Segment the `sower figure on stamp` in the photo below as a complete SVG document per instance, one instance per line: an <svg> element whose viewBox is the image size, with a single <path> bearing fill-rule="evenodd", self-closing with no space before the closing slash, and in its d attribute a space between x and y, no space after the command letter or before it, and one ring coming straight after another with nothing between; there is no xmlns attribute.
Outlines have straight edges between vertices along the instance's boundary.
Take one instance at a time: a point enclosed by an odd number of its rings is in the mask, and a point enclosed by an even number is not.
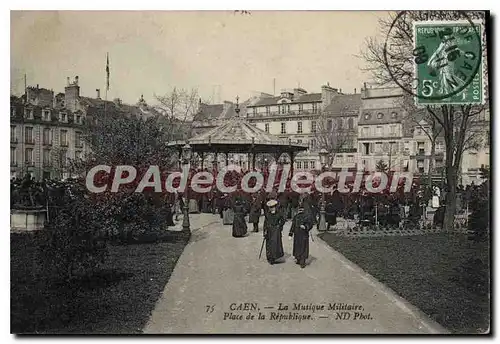
<svg viewBox="0 0 500 344"><path fill-rule="evenodd" d="M265 215L265 218L263 230L263 234L266 241L266 255L267 259L270 264L275 264L277 260L284 256L284 252L282 242L282 232L284 221L283 214L277 210L278 201L274 200L267 201L268 210Z"/></svg>
<svg viewBox="0 0 500 344"><path fill-rule="evenodd" d="M290 240L293 236L293 255L295 259L296 264L300 264L301 268L304 268L309 254L309 232L313 226L313 220L312 215L309 211L305 211L303 204L299 204L298 213L294 217L292 221L292 225L290 229L289 236Z"/></svg>

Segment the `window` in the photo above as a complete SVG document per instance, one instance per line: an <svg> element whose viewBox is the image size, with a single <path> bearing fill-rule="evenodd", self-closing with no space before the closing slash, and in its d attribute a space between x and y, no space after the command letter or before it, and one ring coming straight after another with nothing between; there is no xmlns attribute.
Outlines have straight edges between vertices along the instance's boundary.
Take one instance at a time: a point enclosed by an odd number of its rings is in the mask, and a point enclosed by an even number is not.
<svg viewBox="0 0 500 344"><path fill-rule="evenodd" d="M269 133L269 123L265 123L265 132Z"/></svg>
<svg viewBox="0 0 500 344"><path fill-rule="evenodd" d="M420 155L424 155L425 153L425 143L423 142L419 142L417 143L418 147L418 154Z"/></svg>
<svg viewBox="0 0 500 344"><path fill-rule="evenodd" d="M339 118L337 121L337 129L342 129L343 123L342 118Z"/></svg>
<svg viewBox="0 0 500 344"><path fill-rule="evenodd" d="M253 115L255 116L257 113L257 108L254 107L253 110Z"/></svg>
<svg viewBox="0 0 500 344"><path fill-rule="evenodd" d="M396 133L396 125L391 125L390 128L390 134L394 136Z"/></svg>
<svg viewBox="0 0 500 344"><path fill-rule="evenodd" d="M283 114L285 113L285 109L283 105L278 105L278 110L279 114Z"/></svg>
<svg viewBox="0 0 500 344"><path fill-rule="evenodd" d="M316 147L316 141L315 139L311 139L310 142L310 147L311 149L315 149Z"/></svg>
<svg viewBox="0 0 500 344"><path fill-rule="evenodd" d="M24 112L25 118L30 119L34 119L33 114L33 110L31 109L25 109Z"/></svg>
<svg viewBox="0 0 500 344"><path fill-rule="evenodd" d="M368 136L369 132L369 128L367 127L363 127L363 136L366 137Z"/></svg>
<svg viewBox="0 0 500 344"><path fill-rule="evenodd" d="M15 117L16 115L16 109L13 107L11 107L11 117Z"/></svg>
<svg viewBox="0 0 500 344"><path fill-rule="evenodd" d="M75 147L77 147L81 148L83 145L83 143L81 137L81 132L75 132Z"/></svg>
<svg viewBox="0 0 500 344"><path fill-rule="evenodd" d="M377 142L376 144L375 142L375 152L377 153L381 153L382 151L382 144L381 142Z"/></svg>
<svg viewBox="0 0 500 344"><path fill-rule="evenodd" d="M60 145L63 146L68 146L67 134L67 130L61 130L60 133Z"/></svg>
<svg viewBox="0 0 500 344"><path fill-rule="evenodd" d="M397 118L397 113L396 112L392 112L391 117L393 118Z"/></svg>
<svg viewBox="0 0 500 344"><path fill-rule="evenodd" d="M370 153L370 144L368 143L363 143L364 153L364 155L369 155Z"/></svg>
<svg viewBox="0 0 500 344"><path fill-rule="evenodd" d="M377 126L376 129L377 136L383 135L382 134L382 126Z"/></svg>
<svg viewBox="0 0 500 344"><path fill-rule="evenodd" d="M436 151L443 151L444 149L444 143L441 141L436 141Z"/></svg>
<svg viewBox="0 0 500 344"><path fill-rule="evenodd" d="M404 143L404 150L407 151L409 150L409 143L410 142L406 141Z"/></svg>
<svg viewBox="0 0 500 344"><path fill-rule="evenodd" d="M286 134L286 124L287 123L283 122L281 124L281 134Z"/></svg>
<svg viewBox="0 0 500 344"><path fill-rule="evenodd" d="M286 109L285 107L286 111L286 113L289 113L290 111L290 105L286 105Z"/></svg>
<svg viewBox="0 0 500 344"><path fill-rule="evenodd" d="M354 127L354 123L352 122L354 122L353 118L349 118L348 121L348 127L349 129L353 129Z"/></svg>
<svg viewBox="0 0 500 344"><path fill-rule="evenodd" d="M308 161L304 161L303 163L304 165L304 169L306 169L306 171L309 167L309 162Z"/></svg>
<svg viewBox="0 0 500 344"><path fill-rule="evenodd" d="M333 127L332 120L327 120L327 131L331 131Z"/></svg>
<svg viewBox="0 0 500 344"><path fill-rule="evenodd" d="M382 113L378 113L377 116L378 119L382 119L384 116L384 114Z"/></svg>
<svg viewBox="0 0 500 344"><path fill-rule="evenodd" d="M298 112L300 115L303 111L303 104L299 104L298 107Z"/></svg>
<svg viewBox="0 0 500 344"><path fill-rule="evenodd" d="M490 146L490 133L491 132L487 131L486 136L486 145L489 146Z"/></svg>
<svg viewBox="0 0 500 344"><path fill-rule="evenodd" d="M10 128L10 132L11 142L17 142L16 131L16 126L11 126Z"/></svg>
<svg viewBox="0 0 500 344"><path fill-rule="evenodd" d="M65 113L60 113L60 121L63 122L67 122L67 114Z"/></svg>
<svg viewBox="0 0 500 344"><path fill-rule="evenodd" d="M297 132L298 134L302 134L302 122L297 122Z"/></svg>
<svg viewBox="0 0 500 344"><path fill-rule="evenodd" d="M421 128L417 128L415 131L415 133L417 136L421 136L422 134L422 129Z"/></svg>
<svg viewBox="0 0 500 344"><path fill-rule="evenodd" d="M371 118L371 114L367 113L366 112L364 116L365 120L369 120Z"/></svg>
<svg viewBox="0 0 500 344"><path fill-rule="evenodd" d="M25 142L29 144L33 144L34 143L33 136L33 128L31 127L26 127L25 130Z"/></svg>
<svg viewBox="0 0 500 344"><path fill-rule="evenodd" d="M313 114L317 113L318 108L317 107L317 103L313 103L312 106L312 113L315 113Z"/></svg>
<svg viewBox="0 0 500 344"><path fill-rule="evenodd" d="M46 121L50 121L50 111L48 110L44 110L43 113L43 120Z"/></svg>
<svg viewBox="0 0 500 344"><path fill-rule="evenodd" d="M11 166L16 166L17 164L16 149L15 147L11 147L10 150L10 160Z"/></svg>
<svg viewBox="0 0 500 344"><path fill-rule="evenodd" d="M311 124L311 131L312 133L316 133L317 129L317 125L316 121L312 121Z"/></svg>
<svg viewBox="0 0 500 344"><path fill-rule="evenodd" d="M33 149L31 148L26 148L25 151L25 161L28 166L34 165L33 164Z"/></svg>
<svg viewBox="0 0 500 344"><path fill-rule="evenodd" d="M43 166L50 166L50 157L51 152L50 149L44 149L43 152Z"/></svg>
<svg viewBox="0 0 500 344"><path fill-rule="evenodd" d="M266 115L269 115L270 113L270 107L268 106L266 106Z"/></svg>
<svg viewBox="0 0 500 344"><path fill-rule="evenodd" d="M315 169L316 168L315 165L315 161L313 160L309 162L310 169Z"/></svg>
<svg viewBox="0 0 500 344"><path fill-rule="evenodd" d="M297 161L296 164L297 169L302 169L302 162L301 161Z"/></svg>
<svg viewBox="0 0 500 344"><path fill-rule="evenodd" d="M352 155L347 155L347 162L349 163L353 163L354 161L354 156Z"/></svg>
<svg viewBox="0 0 500 344"><path fill-rule="evenodd" d="M51 129L49 128L44 128L43 131L43 144L47 145L52 143L51 140Z"/></svg>
<svg viewBox="0 0 500 344"><path fill-rule="evenodd" d="M300 144L302 144L302 139L297 139L297 143Z"/></svg>

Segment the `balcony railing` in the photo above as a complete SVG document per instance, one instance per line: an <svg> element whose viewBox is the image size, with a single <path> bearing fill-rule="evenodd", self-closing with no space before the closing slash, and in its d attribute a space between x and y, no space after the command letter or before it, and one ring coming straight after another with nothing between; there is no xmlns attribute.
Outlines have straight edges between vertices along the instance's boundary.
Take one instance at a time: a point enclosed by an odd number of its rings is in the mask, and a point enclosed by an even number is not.
<svg viewBox="0 0 500 344"><path fill-rule="evenodd" d="M35 144L35 143L34 139L26 139L25 142L27 144Z"/></svg>
<svg viewBox="0 0 500 344"><path fill-rule="evenodd" d="M11 138L10 142L13 143L18 143L18 139L16 138Z"/></svg>
<svg viewBox="0 0 500 344"><path fill-rule="evenodd" d="M33 167L35 165L33 161L25 161L25 166L29 167Z"/></svg>

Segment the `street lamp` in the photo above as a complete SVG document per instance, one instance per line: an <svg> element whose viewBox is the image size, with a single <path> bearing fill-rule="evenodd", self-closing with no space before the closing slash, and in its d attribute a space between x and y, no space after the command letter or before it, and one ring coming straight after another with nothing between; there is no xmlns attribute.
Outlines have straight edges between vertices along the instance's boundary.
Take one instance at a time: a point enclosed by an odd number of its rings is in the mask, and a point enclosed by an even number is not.
<svg viewBox="0 0 500 344"><path fill-rule="evenodd" d="M184 194L185 194L184 210L183 222L182 226L184 231L189 231L190 229L189 212L189 187L187 187ZM183 164L187 166L188 168L192 155L192 151L191 147L188 142L187 144L182 147L182 152ZM189 172L189 167L188 169L188 174Z"/></svg>
<svg viewBox="0 0 500 344"><path fill-rule="evenodd" d="M319 231L326 231L326 227L325 208L325 195L323 191L322 193L320 210L320 214ZM319 154L322 170L323 172L327 163L328 155L328 151L324 148L320 150Z"/></svg>

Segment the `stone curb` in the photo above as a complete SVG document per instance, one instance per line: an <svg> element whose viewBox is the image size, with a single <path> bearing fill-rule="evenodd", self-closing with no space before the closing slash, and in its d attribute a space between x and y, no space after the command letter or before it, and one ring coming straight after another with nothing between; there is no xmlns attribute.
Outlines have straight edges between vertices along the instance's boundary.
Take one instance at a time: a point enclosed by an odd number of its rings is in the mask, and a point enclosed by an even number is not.
<svg viewBox="0 0 500 344"><path fill-rule="evenodd" d="M339 252L334 249L318 236L318 232L311 233L318 239L317 242L324 246L332 252L340 262L344 263L349 269L360 274L362 278L393 300L402 309L420 321L421 324L433 334L450 334L450 332L442 326L433 320L426 314L403 298L390 288L375 278L353 262L348 259Z"/></svg>

